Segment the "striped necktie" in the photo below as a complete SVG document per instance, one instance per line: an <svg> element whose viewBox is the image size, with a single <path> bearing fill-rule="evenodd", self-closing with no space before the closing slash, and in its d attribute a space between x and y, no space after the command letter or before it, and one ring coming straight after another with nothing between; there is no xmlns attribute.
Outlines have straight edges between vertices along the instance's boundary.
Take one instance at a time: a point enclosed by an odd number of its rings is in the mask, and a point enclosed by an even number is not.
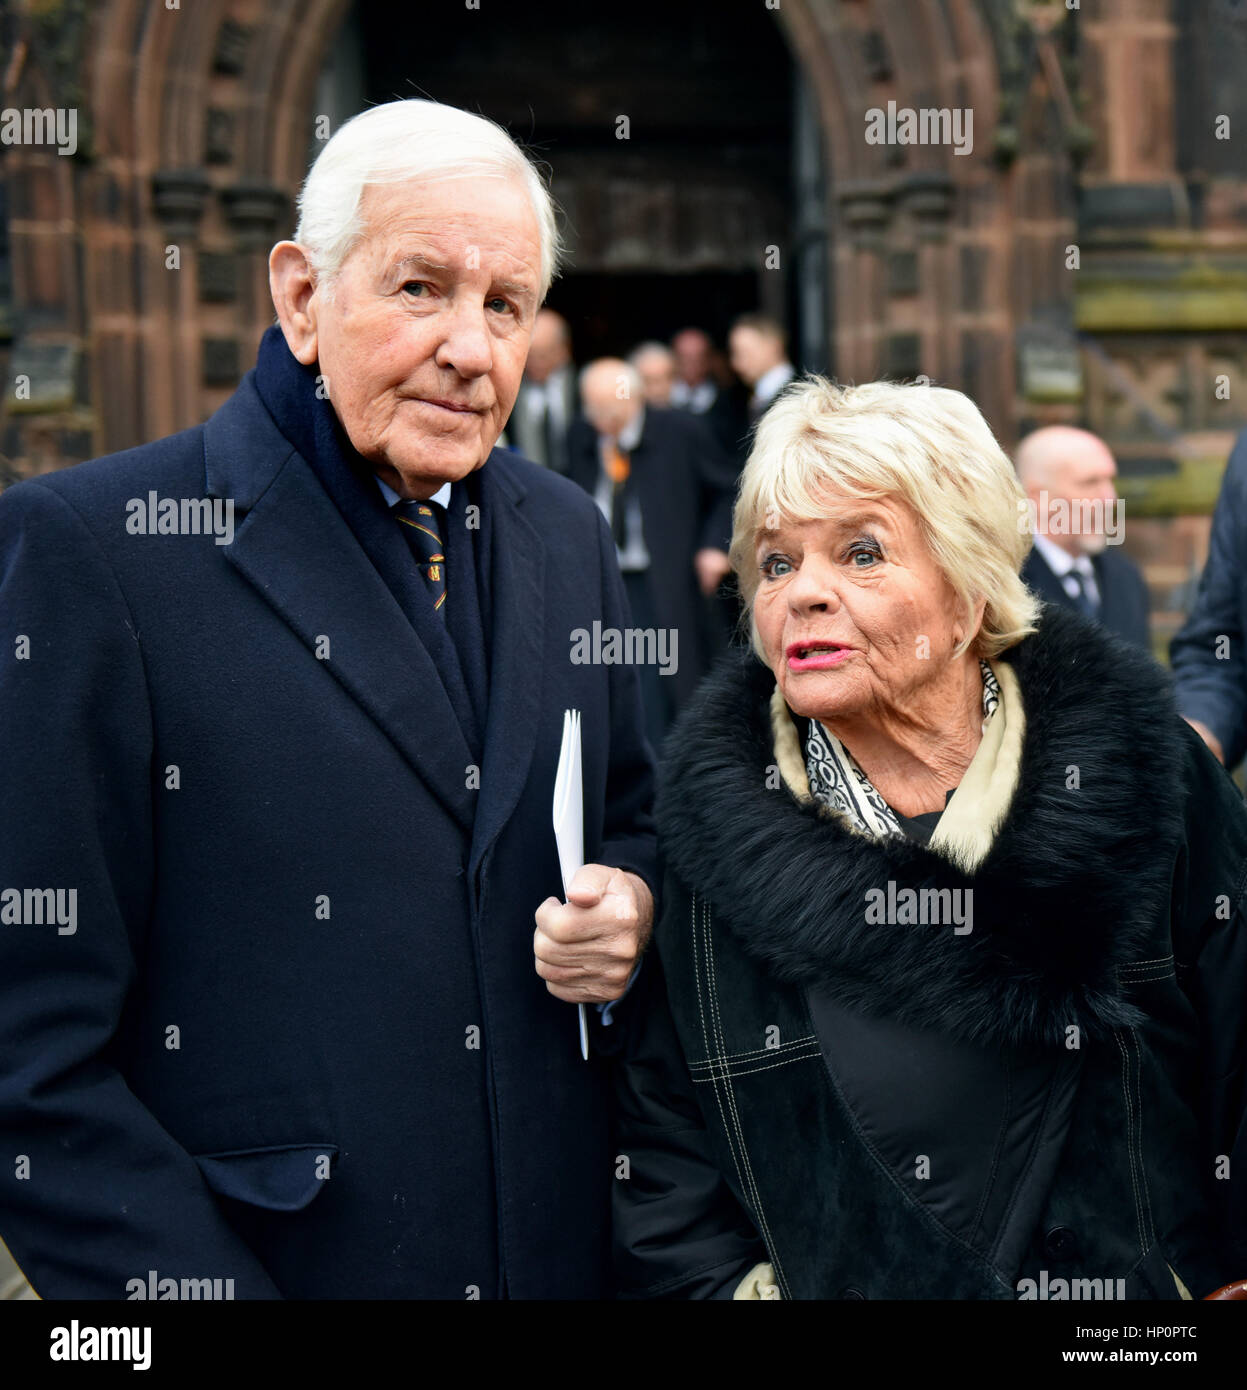
<svg viewBox="0 0 1247 1390"><path fill-rule="evenodd" d="M393 505L393 513L401 525L418 567L423 575L431 597L434 610L444 617L446 594L446 568L442 539L443 517L441 507L435 502L401 500Z"/></svg>

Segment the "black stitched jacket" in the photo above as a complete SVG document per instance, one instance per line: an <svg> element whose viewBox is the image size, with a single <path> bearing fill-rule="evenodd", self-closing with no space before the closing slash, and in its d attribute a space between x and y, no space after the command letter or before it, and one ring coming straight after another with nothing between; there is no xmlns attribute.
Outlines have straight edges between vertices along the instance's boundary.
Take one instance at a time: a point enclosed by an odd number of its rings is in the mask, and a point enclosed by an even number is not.
<svg viewBox="0 0 1247 1390"><path fill-rule="evenodd" d="M617 1270L624 1297L731 1297L758 1262L783 1298L1198 1298L1247 1273L1247 1122L1244 1118L1247 984L1247 815L1236 787L1177 715L1162 668L1076 615L1045 607L1038 631L1008 652L1026 716L1016 787L987 855L972 874L911 839L867 840L780 780L769 713L774 677L751 653L728 653L672 730L657 813L667 876L656 951L639 978L644 1008L619 1071L618 1150L628 1157L614 1186ZM866 912L874 889L900 905L905 889L973 893L972 931Z"/></svg>

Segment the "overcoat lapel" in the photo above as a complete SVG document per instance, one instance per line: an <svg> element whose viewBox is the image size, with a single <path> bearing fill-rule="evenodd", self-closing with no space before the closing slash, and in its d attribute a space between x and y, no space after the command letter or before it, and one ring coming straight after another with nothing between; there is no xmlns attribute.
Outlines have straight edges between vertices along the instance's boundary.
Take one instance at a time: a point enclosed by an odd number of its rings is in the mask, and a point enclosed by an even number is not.
<svg viewBox="0 0 1247 1390"><path fill-rule="evenodd" d="M205 425L207 495L234 499L236 532L225 556L313 652L323 636L329 638L330 654L322 663L384 731L465 832L472 828L475 792L468 789L466 769L473 760L436 667L409 621L311 468L276 427L249 382Z"/></svg>
<svg viewBox="0 0 1247 1390"><path fill-rule="evenodd" d="M489 511L492 533L491 592L483 599L492 609L492 643L489 705L481 782L482 792L471 853L471 869L475 869L518 803L532 762L542 704L545 661L545 544L524 513L525 488L497 450L481 469L482 508Z"/></svg>

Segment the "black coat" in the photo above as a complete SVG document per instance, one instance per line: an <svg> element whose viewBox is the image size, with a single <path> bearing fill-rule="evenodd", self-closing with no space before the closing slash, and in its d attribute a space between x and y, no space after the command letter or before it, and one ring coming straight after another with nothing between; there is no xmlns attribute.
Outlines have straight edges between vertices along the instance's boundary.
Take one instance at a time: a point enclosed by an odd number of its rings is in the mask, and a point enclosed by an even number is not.
<svg viewBox="0 0 1247 1390"><path fill-rule="evenodd" d="M778 778L768 709L775 679L750 653L729 653L672 730L658 806L660 841L668 871L657 943L670 997L670 1013L650 968L646 1017L621 1076L620 1150L630 1157L630 1179L615 1186L618 1263L626 1292L641 1296L728 1297L755 1261L771 1261L783 1298L1019 1298L1061 1280L1110 1280L1111 1297L1177 1298L1176 1271L1195 1298L1247 1273L1247 922L1247 816L1236 788L1177 714L1161 668L1079 617L1049 606L1036 633L1004 655L1017 674L1027 723L1017 788L988 854L972 876L909 838L871 842L813 803L800 804ZM869 924L866 893L887 886L973 891L973 929Z"/></svg>
<svg viewBox="0 0 1247 1390"><path fill-rule="evenodd" d="M1134 561L1118 550L1110 547L1091 559L1102 606L1097 619L1104 627L1149 652L1151 648L1149 628L1150 599L1143 575ZM1021 570L1023 580L1043 601L1078 611L1078 605L1070 596L1038 549L1033 547Z"/></svg>
<svg viewBox="0 0 1247 1390"><path fill-rule="evenodd" d="M610 1154L605 1059L581 1060L575 1009L555 999L533 969L534 908L563 889L549 818L565 707L583 712L585 856L655 876L650 771L633 669L571 664L569 633L594 621L623 624L623 596L609 537L592 503L569 481L498 450L481 470L481 501L493 517L491 688L484 760L476 783L459 725L421 641L308 464L277 429L249 378L206 424L150 445L17 485L0 498L1 720L5 733L5 794L0 800L0 886L76 888L78 926L0 925L0 1124L9 1172L0 1187L0 1234L40 1295L122 1298L131 1277L233 1278L235 1297L595 1297L609 1291ZM237 530L229 546L202 535L128 535L126 501L159 496L234 499ZM30 1181L12 1181L17 1153L29 1156ZM29 660L12 660L18 635L29 636Z"/></svg>
<svg viewBox="0 0 1247 1390"><path fill-rule="evenodd" d="M742 467L749 451L750 439L750 424L748 416L749 393L744 387L719 388L709 407L695 417L704 422L738 473Z"/></svg>
<svg viewBox="0 0 1247 1390"><path fill-rule="evenodd" d="M506 433L517 453L565 475L568 470L567 448L570 428L579 411L579 398L576 369L570 366L562 373L561 386L563 411L561 428L552 428L550 441L554 450L554 458L546 458L546 440L544 432L533 427L528 405L528 397L535 387L529 381L522 382L517 399L507 422Z"/></svg>
<svg viewBox="0 0 1247 1390"><path fill-rule="evenodd" d="M658 625L679 631L679 666L673 677L678 705L689 697L705 670L712 640L706 604L698 586L693 561L697 550L710 547L726 550L730 544L732 491L735 481L734 467L700 419L685 412L646 407L641 438L630 456L631 478L639 499L645 545L649 553L651 592ZM577 418L569 434L570 477L592 495L597 487L601 466L597 433L584 417Z"/></svg>

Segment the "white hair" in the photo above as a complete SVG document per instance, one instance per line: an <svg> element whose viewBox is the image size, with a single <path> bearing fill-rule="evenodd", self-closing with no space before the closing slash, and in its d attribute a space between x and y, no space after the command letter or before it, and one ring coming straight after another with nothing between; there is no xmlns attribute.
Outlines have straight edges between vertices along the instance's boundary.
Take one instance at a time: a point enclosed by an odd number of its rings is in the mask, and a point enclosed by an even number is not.
<svg viewBox="0 0 1247 1390"><path fill-rule="evenodd" d="M298 198L299 217L294 239L306 249L318 279L331 282L364 230L359 207L366 187L415 180L485 177L518 181L527 192L538 224L541 244L540 296L543 301L557 272L562 251L553 200L543 178L525 152L502 127L484 117L433 101L405 98L369 108L344 123L323 148L310 169Z"/></svg>

